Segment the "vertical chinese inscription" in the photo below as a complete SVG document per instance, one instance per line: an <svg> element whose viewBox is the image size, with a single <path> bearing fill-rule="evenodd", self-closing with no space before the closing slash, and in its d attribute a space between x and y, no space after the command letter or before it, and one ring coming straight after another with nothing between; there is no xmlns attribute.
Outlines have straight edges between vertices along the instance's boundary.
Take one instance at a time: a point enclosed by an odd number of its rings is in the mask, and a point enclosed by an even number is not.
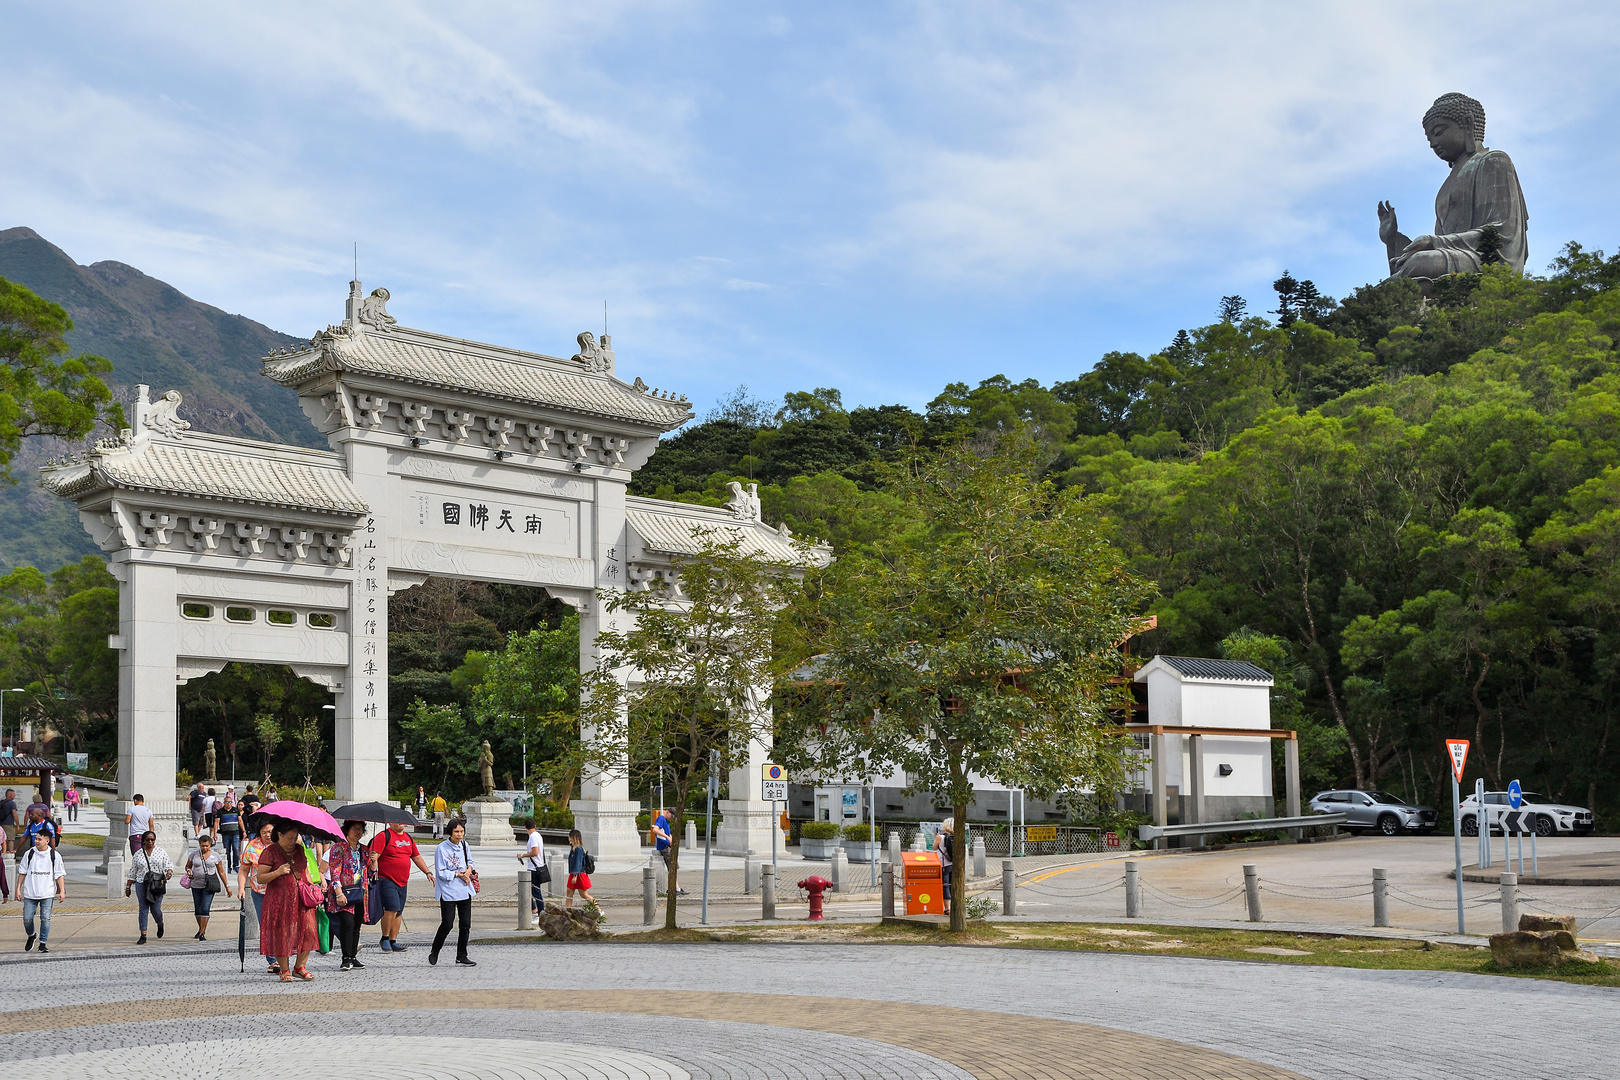
<svg viewBox="0 0 1620 1080"><path fill-rule="evenodd" d="M385 630L385 591L382 580L387 574L380 561L381 544L375 517L367 517L358 559L360 604L357 638L362 679L358 687L360 714L369 719L375 719L382 715L379 694L382 670L381 635Z"/></svg>

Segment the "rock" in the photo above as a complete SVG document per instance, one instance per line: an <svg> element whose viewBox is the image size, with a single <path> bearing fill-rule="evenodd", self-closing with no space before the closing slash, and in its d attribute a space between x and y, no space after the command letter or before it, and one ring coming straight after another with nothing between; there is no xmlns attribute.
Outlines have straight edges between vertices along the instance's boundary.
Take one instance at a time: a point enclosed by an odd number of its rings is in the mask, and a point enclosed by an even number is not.
<svg viewBox="0 0 1620 1080"><path fill-rule="evenodd" d="M1520 914L1518 925L1518 931L1543 931L1566 930L1572 934L1577 930L1575 917L1571 915L1546 915Z"/></svg>
<svg viewBox="0 0 1620 1080"><path fill-rule="evenodd" d="M1491 935L1490 942L1493 961L1500 967L1549 967L1573 960L1588 962L1598 962L1600 958L1592 953L1580 950L1572 933L1566 929L1540 931L1523 930Z"/></svg>
<svg viewBox="0 0 1620 1080"><path fill-rule="evenodd" d="M538 926L548 939L563 941L592 940L598 936L597 926L601 917L583 908L568 909L554 905L547 905L539 917Z"/></svg>

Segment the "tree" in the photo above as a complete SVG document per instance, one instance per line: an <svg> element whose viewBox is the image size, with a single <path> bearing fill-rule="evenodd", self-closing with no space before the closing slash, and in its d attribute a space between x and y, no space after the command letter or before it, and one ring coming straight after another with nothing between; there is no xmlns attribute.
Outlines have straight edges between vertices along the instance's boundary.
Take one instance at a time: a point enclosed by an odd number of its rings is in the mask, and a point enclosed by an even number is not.
<svg viewBox="0 0 1620 1080"><path fill-rule="evenodd" d="M571 612L557 629L509 634L504 651L485 654L469 652L466 666L481 668L472 700L481 724L511 742L517 742L519 754L531 753L536 762L562 757L577 732L579 704L579 617Z"/></svg>
<svg viewBox="0 0 1620 1080"><path fill-rule="evenodd" d="M809 659L805 673L784 689L785 745L797 770L822 776L881 774L899 766L912 783L954 806L956 867L966 866L966 815L976 775L1045 797L1084 788L1106 793L1122 789L1132 744L1108 731L1127 696L1118 644L1133 632L1150 587L1126 572L1107 540L1094 501L1036 478L1041 452L1029 437L1012 436L983 457L960 445L914 463L913 472L897 489L927 526L915 540L878 556L856 553L817 575L787 626L798 628L797 656ZM965 929L960 878L951 927Z"/></svg>
<svg viewBox="0 0 1620 1080"><path fill-rule="evenodd" d="M697 528L693 534L694 548L658 586L640 591L604 591L600 594L614 619L595 638L595 665L582 679L580 764L586 769L617 776L630 769L664 767L670 777L675 817L670 848L666 929L676 928L675 896L679 880L680 837L688 799L709 774L711 754L722 772L747 759L750 744L771 742L773 727L767 701L774 681L773 640L777 619L796 591L795 568L747 548L735 533Z"/></svg>
<svg viewBox="0 0 1620 1080"><path fill-rule="evenodd" d="M316 761L324 744L320 722L316 717L303 717L293 730L292 737L297 750L297 754L305 773L305 790L310 789L313 785L313 773Z"/></svg>
<svg viewBox="0 0 1620 1080"><path fill-rule="evenodd" d="M115 430L124 424L123 413L101 376L113 370L110 360L87 354L69 357L65 335L74 325L62 306L43 299L26 287L0 278L0 475L11 480L10 463L24 438L46 434L66 439L81 439L102 422Z"/></svg>
<svg viewBox="0 0 1620 1080"><path fill-rule="evenodd" d="M1229 295L1221 298L1218 309L1220 321L1227 323L1236 323L1242 320L1247 310L1247 302L1243 297L1236 295Z"/></svg>
<svg viewBox="0 0 1620 1080"><path fill-rule="evenodd" d="M465 784L476 773L479 742L476 731L469 727L458 704L434 705L417 698L399 722L409 754L419 760L424 769L438 766L438 780L430 788L440 792L447 787L452 777Z"/></svg>
<svg viewBox="0 0 1620 1080"><path fill-rule="evenodd" d="M263 756L264 772L263 783L267 788L270 783L270 775L271 761L276 749L283 741L283 729L276 717L267 713L261 713L254 718L254 732Z"/></svg>

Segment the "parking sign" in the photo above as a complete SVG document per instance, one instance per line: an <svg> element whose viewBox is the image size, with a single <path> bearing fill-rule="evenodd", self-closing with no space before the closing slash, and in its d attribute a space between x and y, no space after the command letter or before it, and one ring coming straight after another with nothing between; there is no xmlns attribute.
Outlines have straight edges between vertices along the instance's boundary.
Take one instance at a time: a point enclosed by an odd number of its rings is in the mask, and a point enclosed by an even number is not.
<svg viewBox="0 0 1620 1080"><path fill-rule="evenodd" d="M788 782L783 769L780 765L772 763L766 763L763 767L761 800L774 802L778 801L786 802L788 798Z"/></svg>

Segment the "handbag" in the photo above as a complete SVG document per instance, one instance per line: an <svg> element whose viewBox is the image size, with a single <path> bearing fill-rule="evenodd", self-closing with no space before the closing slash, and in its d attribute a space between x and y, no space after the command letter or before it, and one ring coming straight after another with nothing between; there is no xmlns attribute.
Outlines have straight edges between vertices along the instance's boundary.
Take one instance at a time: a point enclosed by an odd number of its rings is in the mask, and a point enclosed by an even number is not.
<svg viewBox="0 0 1620 1080"><path fill-rule="evenodd" d="M223 883L219 874L212 872L205 873L205 891L209 894L217 894L221 892L223 888Z"/></svg>
<svg viewBox="0 0 1620 1080"><path fill-rule="evenodd" d="M478 872L472 868L470 875L472 887L475 895L480 891L481 886ZM463 841L464 864L471 869L470 857L467 851L467 845Z"/></svg>
<svg viewBox="0 0 1620 1080"><path fill-rule="evenodd" d="M152 869L150 858L146 859L147 871L142 887L148 903L153 903L161 899L166 893L166 878Z"/></svg>

